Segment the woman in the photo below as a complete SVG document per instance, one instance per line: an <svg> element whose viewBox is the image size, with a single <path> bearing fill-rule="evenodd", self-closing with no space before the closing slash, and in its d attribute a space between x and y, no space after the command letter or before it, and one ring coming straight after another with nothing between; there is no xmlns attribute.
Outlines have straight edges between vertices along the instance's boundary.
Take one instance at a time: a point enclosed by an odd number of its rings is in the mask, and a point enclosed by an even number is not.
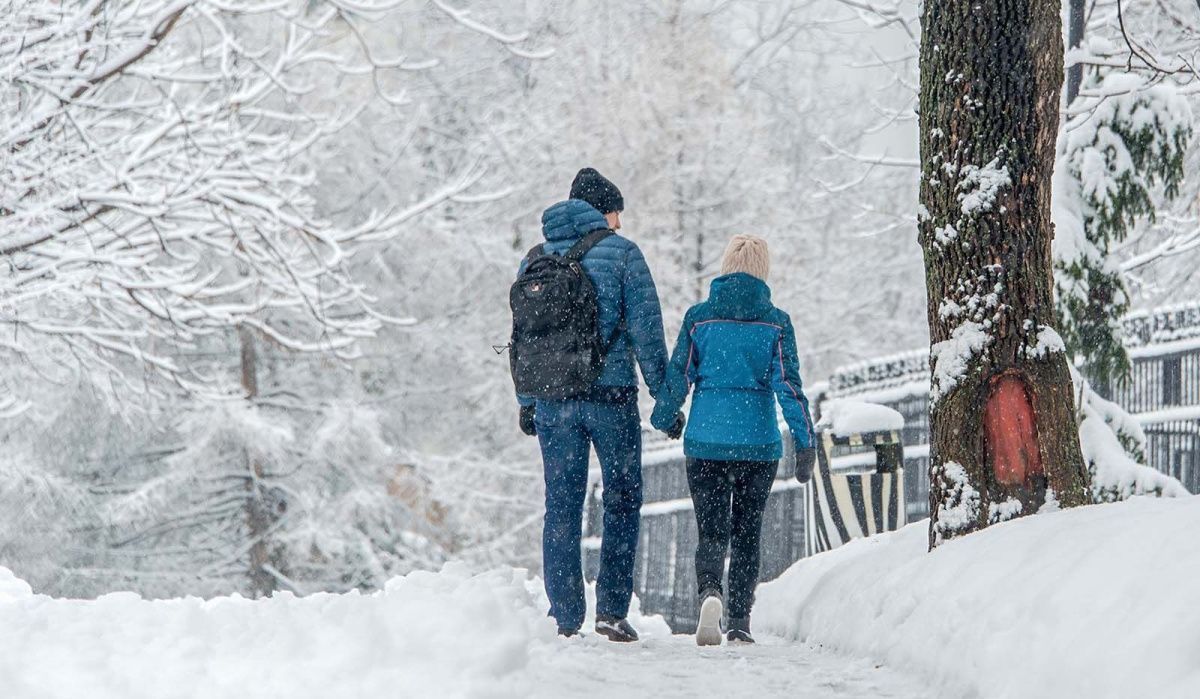
<svg viewBox="0 0 1200 699"><path fill-rule="evenodd" d="M816 453L807 399L802 391L794 330L787 314L771 305L768 279L770 254L764 239L740 234L730 241L722 260L722 275L711 282L709 298L688 310L670 361L665 385L652 416L652 425L677 439L685 421L679 411L693 385L695 389L684 440L688 479L699 531L695 564L701 610L696 636L698 645L721 644L721 618L728 603L728 641L752 643L749 620L759 569L759 542L763 514L783 451L775 405L777 398L796 446L796 477L803 483L810 478ZM732 547L727 598L722 597L725 554Z"/></svg>

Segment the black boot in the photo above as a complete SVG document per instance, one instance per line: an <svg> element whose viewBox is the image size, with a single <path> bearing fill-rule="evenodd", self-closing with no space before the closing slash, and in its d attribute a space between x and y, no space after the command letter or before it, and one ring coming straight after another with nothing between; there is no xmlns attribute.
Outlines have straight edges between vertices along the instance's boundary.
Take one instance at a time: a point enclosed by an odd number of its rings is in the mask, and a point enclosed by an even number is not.
<svg viewBox="0 0 1200 699"><path fill-rule="evenodd" d="M743 618L729 618L728 625L727 640L731 643L738 643L753 644L755 641L750 632L750 620L748 616Z"/></svg>
<svg viewBox="0 0 1200 699"><path fill-rule="evenodd" d="M635 629L623 618L619 619L609 616L597 615L595 629L597 633L603 635L611 641L628 643L638 641L639 637Z"/></svg>

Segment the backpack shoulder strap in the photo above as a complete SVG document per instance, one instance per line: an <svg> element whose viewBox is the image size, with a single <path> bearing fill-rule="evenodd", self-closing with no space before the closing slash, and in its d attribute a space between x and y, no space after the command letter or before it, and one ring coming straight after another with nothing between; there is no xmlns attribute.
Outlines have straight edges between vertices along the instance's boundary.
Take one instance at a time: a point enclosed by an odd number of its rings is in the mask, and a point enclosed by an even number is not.
<svg viewBox="0 0 1200 699"><path fill-rule="evenodd" d="M615 234L613 230L609 229L600 229L587 234L583 238L578 241L565 253L564 257L577 263L582 261L584 257L593 247L604 239Z"/></svg>
<svg viewBox="0 0 1200 699"><path fill-rule="evenodd" d="M527 264L536 258L544 254L544 244L538 244L529 250L524 258L524 262Z"/></svg>

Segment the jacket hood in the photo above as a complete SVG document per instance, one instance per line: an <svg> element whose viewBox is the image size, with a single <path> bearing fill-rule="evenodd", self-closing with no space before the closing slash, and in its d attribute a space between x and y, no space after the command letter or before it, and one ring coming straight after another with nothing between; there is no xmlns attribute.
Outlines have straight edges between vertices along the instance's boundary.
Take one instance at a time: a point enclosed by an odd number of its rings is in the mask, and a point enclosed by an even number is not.
<svg viewBox="0 0 1200 699"><path fill-rule="evenodd" d="M739 272L716 277L711 283L708 302L714 313L720 317L735 320L758 320L768 315L773 309L770 298L770 289L764 281L745 273Z"/></svg>
<svg viewBox="0 0 1200 699"><path fill-rule="evenodd" d="M578 239L593 231L607 228L608 224L603 214L587 202L577 199L567 199L546 209L542 216L543 235L547 241L571 240Z"/></svg>

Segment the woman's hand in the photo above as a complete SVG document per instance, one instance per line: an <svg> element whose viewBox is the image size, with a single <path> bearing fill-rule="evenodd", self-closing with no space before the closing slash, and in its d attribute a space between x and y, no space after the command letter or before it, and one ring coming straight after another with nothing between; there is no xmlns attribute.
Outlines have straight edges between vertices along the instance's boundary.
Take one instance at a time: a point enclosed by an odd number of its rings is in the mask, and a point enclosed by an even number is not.
<svg viewBox="0 0 1200 699"><path fill-rule="evenodd" d="M795 477L799 483L804 484L811 480L817 455L815 448L811 447L798 449L796 452L795 467Z"/></svg>

